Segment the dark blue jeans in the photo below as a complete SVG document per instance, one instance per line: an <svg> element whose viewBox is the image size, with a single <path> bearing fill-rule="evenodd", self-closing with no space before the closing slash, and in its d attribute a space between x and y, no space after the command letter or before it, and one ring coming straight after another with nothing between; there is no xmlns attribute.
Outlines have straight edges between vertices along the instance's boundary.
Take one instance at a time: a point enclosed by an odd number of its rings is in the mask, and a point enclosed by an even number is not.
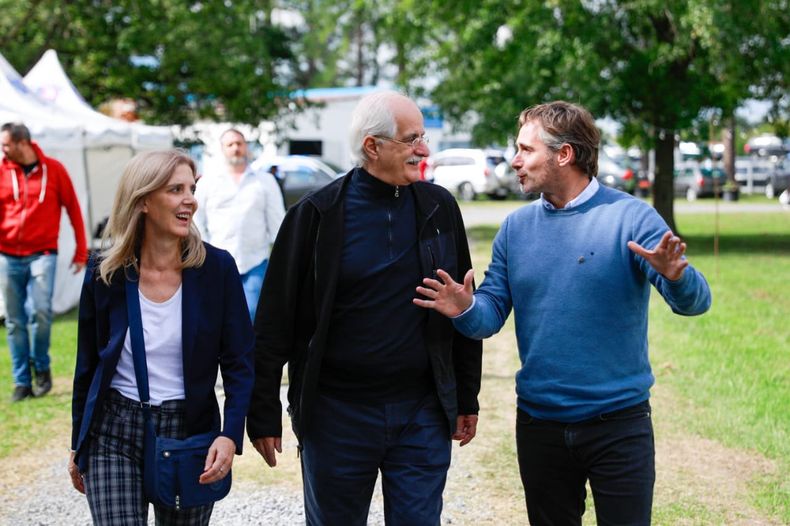
<svg viewBox="0 0 790 526"><path fill-rule="evenodd" d="M385 520L388 526L434 526L439 524L442 506L442 495L450 462L451 450L450 437L445 416L434 394L423 400L384 404L357 404L320 396L315 407L315 416L303 439L302 462L306 523L312 526L365 526L378 472L381 470Z"/></svg>
<svg viewBox="0 0 790 526"><path fill-rule="evenodd" d="M580 423L569 424L535 419L523 410L518 409L516 431L519 467L527 505L529 520L532 525L580 525L585 508L585 483L589 479L599 526L620 525L649 525L651 520L652 497L655 478L654 440L649 401Z"/></svg>

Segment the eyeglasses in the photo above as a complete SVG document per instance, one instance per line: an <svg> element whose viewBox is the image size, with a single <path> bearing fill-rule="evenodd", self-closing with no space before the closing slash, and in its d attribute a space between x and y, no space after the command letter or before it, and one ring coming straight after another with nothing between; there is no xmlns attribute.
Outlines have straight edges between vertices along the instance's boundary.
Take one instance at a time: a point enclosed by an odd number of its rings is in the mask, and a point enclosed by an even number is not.
<svg viewBox="0 0 790 526"><path fill-rule="evenodd" d="M428 145L429 141L428 137L424 135L415 137L415 138L409 141L404 141L389 137L377 135L373 135L374 138L385 140L392 142L409 146L412 148L417 148L420 144Z"/></svg>

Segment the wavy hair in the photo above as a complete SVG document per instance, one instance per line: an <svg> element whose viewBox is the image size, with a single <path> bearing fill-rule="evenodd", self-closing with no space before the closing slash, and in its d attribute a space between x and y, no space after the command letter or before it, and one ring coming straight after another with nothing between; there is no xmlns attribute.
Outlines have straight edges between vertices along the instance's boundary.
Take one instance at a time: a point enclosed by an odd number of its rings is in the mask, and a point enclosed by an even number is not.
<svg viewBox="0 0 790 526"><path fill-rule="evenodd" d="M591 178L597 175L598 167L598 149L601 138L599 131L590 112L581 106L564 101L555 101L533 106L522 111L519 117L519 128L523 126L530 121L535 121L541 124L542 129L539 136L549 149L555 152L559 150L563 144L569 144L574 151L575 163L579 168Z"/></svg>
<svg viewBox="0 0 790 526"><path fill-rule="evenodd" d="M143 200L153 192L165 186L178 166L187 165L194 175L196 171L194 162L184 151L172 149L137 154L127 164L122 175L114 198L113 207L103 234L99 268L99 277L105 284L109 284L115 272L121 269L133 268L139 273L138 257L144 234L145 216L142 211ZM204 263L206 253L197 228L194 223L190 223L188 236L181 240L182 268L199 267Z"/></svg>

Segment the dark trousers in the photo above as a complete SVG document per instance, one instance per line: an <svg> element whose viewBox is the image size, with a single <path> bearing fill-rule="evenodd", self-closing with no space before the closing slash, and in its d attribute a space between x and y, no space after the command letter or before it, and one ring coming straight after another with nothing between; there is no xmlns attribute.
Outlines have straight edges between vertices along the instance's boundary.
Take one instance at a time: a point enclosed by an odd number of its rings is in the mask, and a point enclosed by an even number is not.
<svg viewBox="0 0 790 526"><path fill-rule="evenodd" d="M302 462L306 524L314 526L365 526L378 471L381 471L385 521L388 526L433 526L439 524L442 506L442 495L450 462L451 446L446 419L435 394L423 400L384 404L357 404L320 396L315 407L314 417L303 439Z"/></svg>
<svg viewBox="0 0 790 526"><path fill-rule="evenodd" d="M516 431L519 467L526 500L529 520L532 525L580 525L585 508L585 482L590 480L598 526L621 525L649 525L651 520L652 497L655 478L654 441L649 402L645 402L583 422L571 424L535 419L523 410L518 409Z"/></svg>
<svg viewBox="0 0 790 526"><path fill-rule="evenodd" d="M94 525L119 526L144 526L148 524L149 503L145 497L143 489L143 464L144 426L143 413L139 403L124 397L115 390L110 390L103 405L103 414L92 430L87 470L84 475L86 493ZM183 400L165 402L160 406L152 408L152 416L158 436L183 438L187 436L185 424L185 404ZM177 510L154 505L155 525L160 526L191 526L208 525L213 508L212 504L206 506Z"/></svg>

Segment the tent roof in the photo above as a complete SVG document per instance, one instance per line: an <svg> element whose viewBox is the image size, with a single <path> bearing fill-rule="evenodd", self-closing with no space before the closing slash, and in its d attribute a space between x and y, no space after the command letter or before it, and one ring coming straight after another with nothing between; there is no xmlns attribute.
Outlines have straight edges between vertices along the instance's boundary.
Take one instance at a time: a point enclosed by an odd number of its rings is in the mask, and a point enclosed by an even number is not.
<svg viewBox="0 0 790 526"><path fill-rule="evenodd" d="M130 134L133 147L159 147L166 148L172 146L172 136L168 127L147 126L140 123L132 123L112 118L94 110L80 94L63 69L55 50L50 49L46 51L42 57L23 79L24 85L40 99L79 119L84 125L89 134L94 135L92 143L105 141L109 143L129 142Z"/></svg>

